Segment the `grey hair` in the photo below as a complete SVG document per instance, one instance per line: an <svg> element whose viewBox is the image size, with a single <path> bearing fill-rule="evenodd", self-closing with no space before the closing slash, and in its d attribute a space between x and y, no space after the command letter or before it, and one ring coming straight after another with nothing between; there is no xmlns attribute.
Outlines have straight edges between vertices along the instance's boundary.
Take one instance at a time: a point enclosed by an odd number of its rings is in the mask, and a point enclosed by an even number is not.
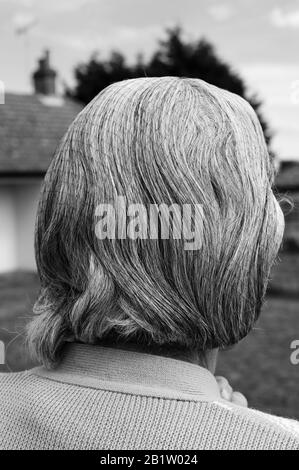
<svg viewBox="0 0 299 470"><path fill-rule="evenodd" d="M50 368L58 362L63 345L68 341L95 343L109 338L133 341L142 344L171 345L201 351L232 345L248 334L259 315L271 267L281 242L281 235L278 230L276 201L272 192L273 169L267 150L260 124L255 113L248 103L240 97L197 79L163 77L133 79L116 83L103 90L78 116L70 127L58 149L46 175L38 210L36 229L36 260L41 283L40 295L34 307L35 315L28 329L28 339L31 351L36 358ZM95 233L96 218L95 209L98 204L114 201L118 195L125 196L129 202L147 204L202 204L204 212L201 250L185 251L180 240L114 239L99 240Z"/></svg>

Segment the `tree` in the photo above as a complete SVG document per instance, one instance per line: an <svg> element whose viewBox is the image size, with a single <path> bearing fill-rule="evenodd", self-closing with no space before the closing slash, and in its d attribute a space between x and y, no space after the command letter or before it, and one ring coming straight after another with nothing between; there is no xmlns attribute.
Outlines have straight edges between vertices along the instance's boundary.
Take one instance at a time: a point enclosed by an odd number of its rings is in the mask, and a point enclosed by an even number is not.
<svg viewBox="0 0 299 470"><path fill-rule="evenodd" d="M100 60L94 54L86 64L79 65L75 69L75 75L76 83L74 89L66 91L68 95L86 104L104 88L114 82L130 78L146 76L178 76L202 79L212 84L237 94L246 99L255 110L260 121L268 148L270 145L271 135L269 128L260 111L261 103L256 96L249 96L243 79L226 63L218 57L212 44L203 38L197 41L191 42L183 40L181 27L166 29L166 39L159 41L157 49L147 63L140 53L133 65L128 65L123 55L118 52L112 52L108 60Z"/></svg>

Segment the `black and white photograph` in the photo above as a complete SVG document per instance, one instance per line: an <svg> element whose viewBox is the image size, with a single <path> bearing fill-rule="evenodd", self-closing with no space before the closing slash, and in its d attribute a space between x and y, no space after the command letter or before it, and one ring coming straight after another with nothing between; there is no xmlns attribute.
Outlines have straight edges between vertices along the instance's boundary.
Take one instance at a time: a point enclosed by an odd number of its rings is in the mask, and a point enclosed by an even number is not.
<svg viewBox="0 0 299 470"><path fill-rule="evenodd" d="M203 465L204 451L299 451L299 0L17 0L0 0L0 451L95 451L96 463L133 468L148 465Z"/></svg>

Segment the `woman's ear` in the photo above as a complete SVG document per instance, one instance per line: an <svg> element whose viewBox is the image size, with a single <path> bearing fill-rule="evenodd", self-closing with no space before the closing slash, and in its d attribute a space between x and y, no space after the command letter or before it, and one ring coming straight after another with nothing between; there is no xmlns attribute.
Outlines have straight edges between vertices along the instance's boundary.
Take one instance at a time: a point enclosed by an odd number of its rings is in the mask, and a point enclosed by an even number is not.
<svg viewBox="0 0 299 470"><path fill-rule="evenodd" d="M285 228L285 220L284 215L280 206L276 198L275 199L275 203L277 210L277 223L279 236L281 237L281 241L282 240Z"/></svg>

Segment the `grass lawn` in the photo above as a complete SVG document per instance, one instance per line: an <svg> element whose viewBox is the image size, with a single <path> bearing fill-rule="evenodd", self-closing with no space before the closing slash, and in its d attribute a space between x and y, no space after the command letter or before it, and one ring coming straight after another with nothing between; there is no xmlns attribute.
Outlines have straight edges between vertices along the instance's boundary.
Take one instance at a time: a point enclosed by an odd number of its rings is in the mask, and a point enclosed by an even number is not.
<svg viewBox="0 0 299 470"><path fill-rule="evenodd" d="M261 318L256 327L247 338L229 351L221 352L217 374L227 376L234 388L241 391L247 396L250 406L279 415L291 417L299 419L299 365L292 365L290 361L290 343L295 339L299 339L299 298L291 298L272 296L267 299ZM38 283L36 275L29 273L16 273L0 277L0 339L6 344L6 365L0 366L0 371L17 371L32 367L33 363L28 356L25 345L24 328L31 315L32 304L38 290Z"/></svg>

